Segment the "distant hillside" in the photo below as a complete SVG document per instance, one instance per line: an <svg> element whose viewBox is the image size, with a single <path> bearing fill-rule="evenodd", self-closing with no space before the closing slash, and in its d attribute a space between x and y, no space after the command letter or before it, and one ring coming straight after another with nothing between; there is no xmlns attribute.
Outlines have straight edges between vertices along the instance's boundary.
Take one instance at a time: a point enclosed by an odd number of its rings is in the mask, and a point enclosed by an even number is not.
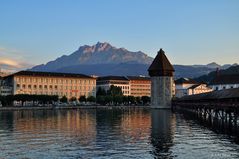
<svg viewBox="0 0 239 159"><path fill-rule="evenodd" d="M224 70L219 70L218 75L230 75L228 74L233 75L239 75L239 65L235 66L232 66ZM194 80L199 81L197 82L203 81L208 83L214 79L217 73L216 71L213 71L208 74L204 75L203 75L194 79Z"/></svg>
<svg viewBox="0 0 239 159"><path fill-rule="evenodd" d="M39 65L34 67L29 70L36 71L54 72L77 73L83 73L88 75L92 75L92 74L100 76L109 75L148 75L147 69L154 59L141 51L135 52L129 51L123 48L117 48L113 46L108 43L102 43L98 42L98 43L92 46L86 45L82 46L76 51L69 55L64 55L56 59L45 64ZM219 67L220 68L225 67L229 67L232 65L226 65L220 66L214 62L207 65L174 65L176 78L183 77L194 78L203 75L207 74L212 71Z"/></svg>

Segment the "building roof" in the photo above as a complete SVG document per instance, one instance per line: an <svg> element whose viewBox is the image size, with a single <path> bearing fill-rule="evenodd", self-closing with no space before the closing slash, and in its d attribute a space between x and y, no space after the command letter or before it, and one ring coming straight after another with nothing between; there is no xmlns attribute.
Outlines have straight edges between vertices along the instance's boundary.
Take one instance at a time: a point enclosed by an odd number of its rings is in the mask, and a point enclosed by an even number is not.
<svg viewBox="0 0 239 159"><path fill-rule="evenodd" d="M186 78L180 78L176 80L175 83L176 84L199 84L199 83L193 80L194 79Z"/></svg>
<svg viewBox="0 0 239 159"><path fill-rule="evenodd" d="M201 85L202 84L196 84L192 86L187 89L194 89Z"/></svg>
<svg viewBox="0 0 239 159"><path fill-rule="evenodd" d="M239 98L239 88L235 88L231 89L227 89L216 91L205 93L198 94L185 96L179 99L180 100L190 101L191 100L202 100L219 99L226 99L235 98Z"/></svg>
<svg viewBox="0 0 239 159"><path fill-rule="evenodd" d="M103 80L121 80L128 81L128 79L124 76L104 76L102 77L98 77L97 79L98 81Z"/></svg>
<svg viewBox="0 0 239 159"><path fill-rule="evenodd" d="M127 79L132 80L150 80L150 77L140 76L127 76Z"/></svg>
<svg viewBox="0 0 239 159"><path fill-rule="evenodd" d="M209 85L213 85L226 84L239 84L239 75L219 75L217 76L211 81Z"/></svg>
<svg viewBox="0 0 239 159"><path fill-rule="evenodd" d="M52 77L66 77L81 78L94 78L83 74L79 74L65 73L48 72L44 72L30 71L21 71L16 73L15 73L8 76L6 77L17 76L37 76L50 77L54 76Z"/></svg>
<svg viewBox="0 0 239 159"><path fill-rule="evenodd" d="M160 49L157 55L154 60L150 66L148 70L150 76L172 76L174 71L175 71L172 65L169 61L165 54L165 52L161 49Z"/></svg>

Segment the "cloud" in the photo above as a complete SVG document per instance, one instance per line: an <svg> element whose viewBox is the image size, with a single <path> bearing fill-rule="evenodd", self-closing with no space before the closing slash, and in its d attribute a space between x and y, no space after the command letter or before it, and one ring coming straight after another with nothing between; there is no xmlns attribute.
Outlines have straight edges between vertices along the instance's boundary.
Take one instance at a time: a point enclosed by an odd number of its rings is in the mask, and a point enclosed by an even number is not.
<svg viewBox="0 0 239 159"><path fill-rule="evenodd" d="M22 52L18 51L14 49L9 49L2 47L0 47L0 68L5 70L18 71L24 69L30 68L34 65L25 61L28 61L27 60Z"/></svg>

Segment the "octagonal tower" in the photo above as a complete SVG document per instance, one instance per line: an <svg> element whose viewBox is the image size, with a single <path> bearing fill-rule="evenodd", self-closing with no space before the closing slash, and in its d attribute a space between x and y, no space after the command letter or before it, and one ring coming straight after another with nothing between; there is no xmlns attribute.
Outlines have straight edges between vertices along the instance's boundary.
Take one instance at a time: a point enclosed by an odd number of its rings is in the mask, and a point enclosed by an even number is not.
<svg viewBox="0 0 239 159"><path fill-rule="evenodd" d="M173 72L175 71L172 65L167 58L164 51L161 48L160 50L152 63L148 69L149 75L151 78L151 107L154 108L164 108L168 109L171 108L171 103L173 92Z"/></svg>

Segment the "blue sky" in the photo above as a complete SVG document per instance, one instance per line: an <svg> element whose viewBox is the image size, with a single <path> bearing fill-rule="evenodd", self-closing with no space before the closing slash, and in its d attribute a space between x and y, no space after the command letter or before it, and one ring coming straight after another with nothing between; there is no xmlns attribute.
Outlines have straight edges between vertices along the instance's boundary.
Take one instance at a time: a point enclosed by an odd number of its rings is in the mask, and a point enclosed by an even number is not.
<svg viewBox="0 0 239 159"><path fill-rule="evenodd" d="M92 45L99 41L104 42L108 42L117 47L124 47L131 51L136 51L140 50L146 53L150 56L154 57L159 49L163 48L173 64L205 64L214 61L220 64L239 62L239 0L200 0L196 1L188 0L91 0L6 0L0 0L0 61L7 61L15 62L21 65L45 63L65 54L69 54L76 50L79 46L87 44Z"/></svg>

